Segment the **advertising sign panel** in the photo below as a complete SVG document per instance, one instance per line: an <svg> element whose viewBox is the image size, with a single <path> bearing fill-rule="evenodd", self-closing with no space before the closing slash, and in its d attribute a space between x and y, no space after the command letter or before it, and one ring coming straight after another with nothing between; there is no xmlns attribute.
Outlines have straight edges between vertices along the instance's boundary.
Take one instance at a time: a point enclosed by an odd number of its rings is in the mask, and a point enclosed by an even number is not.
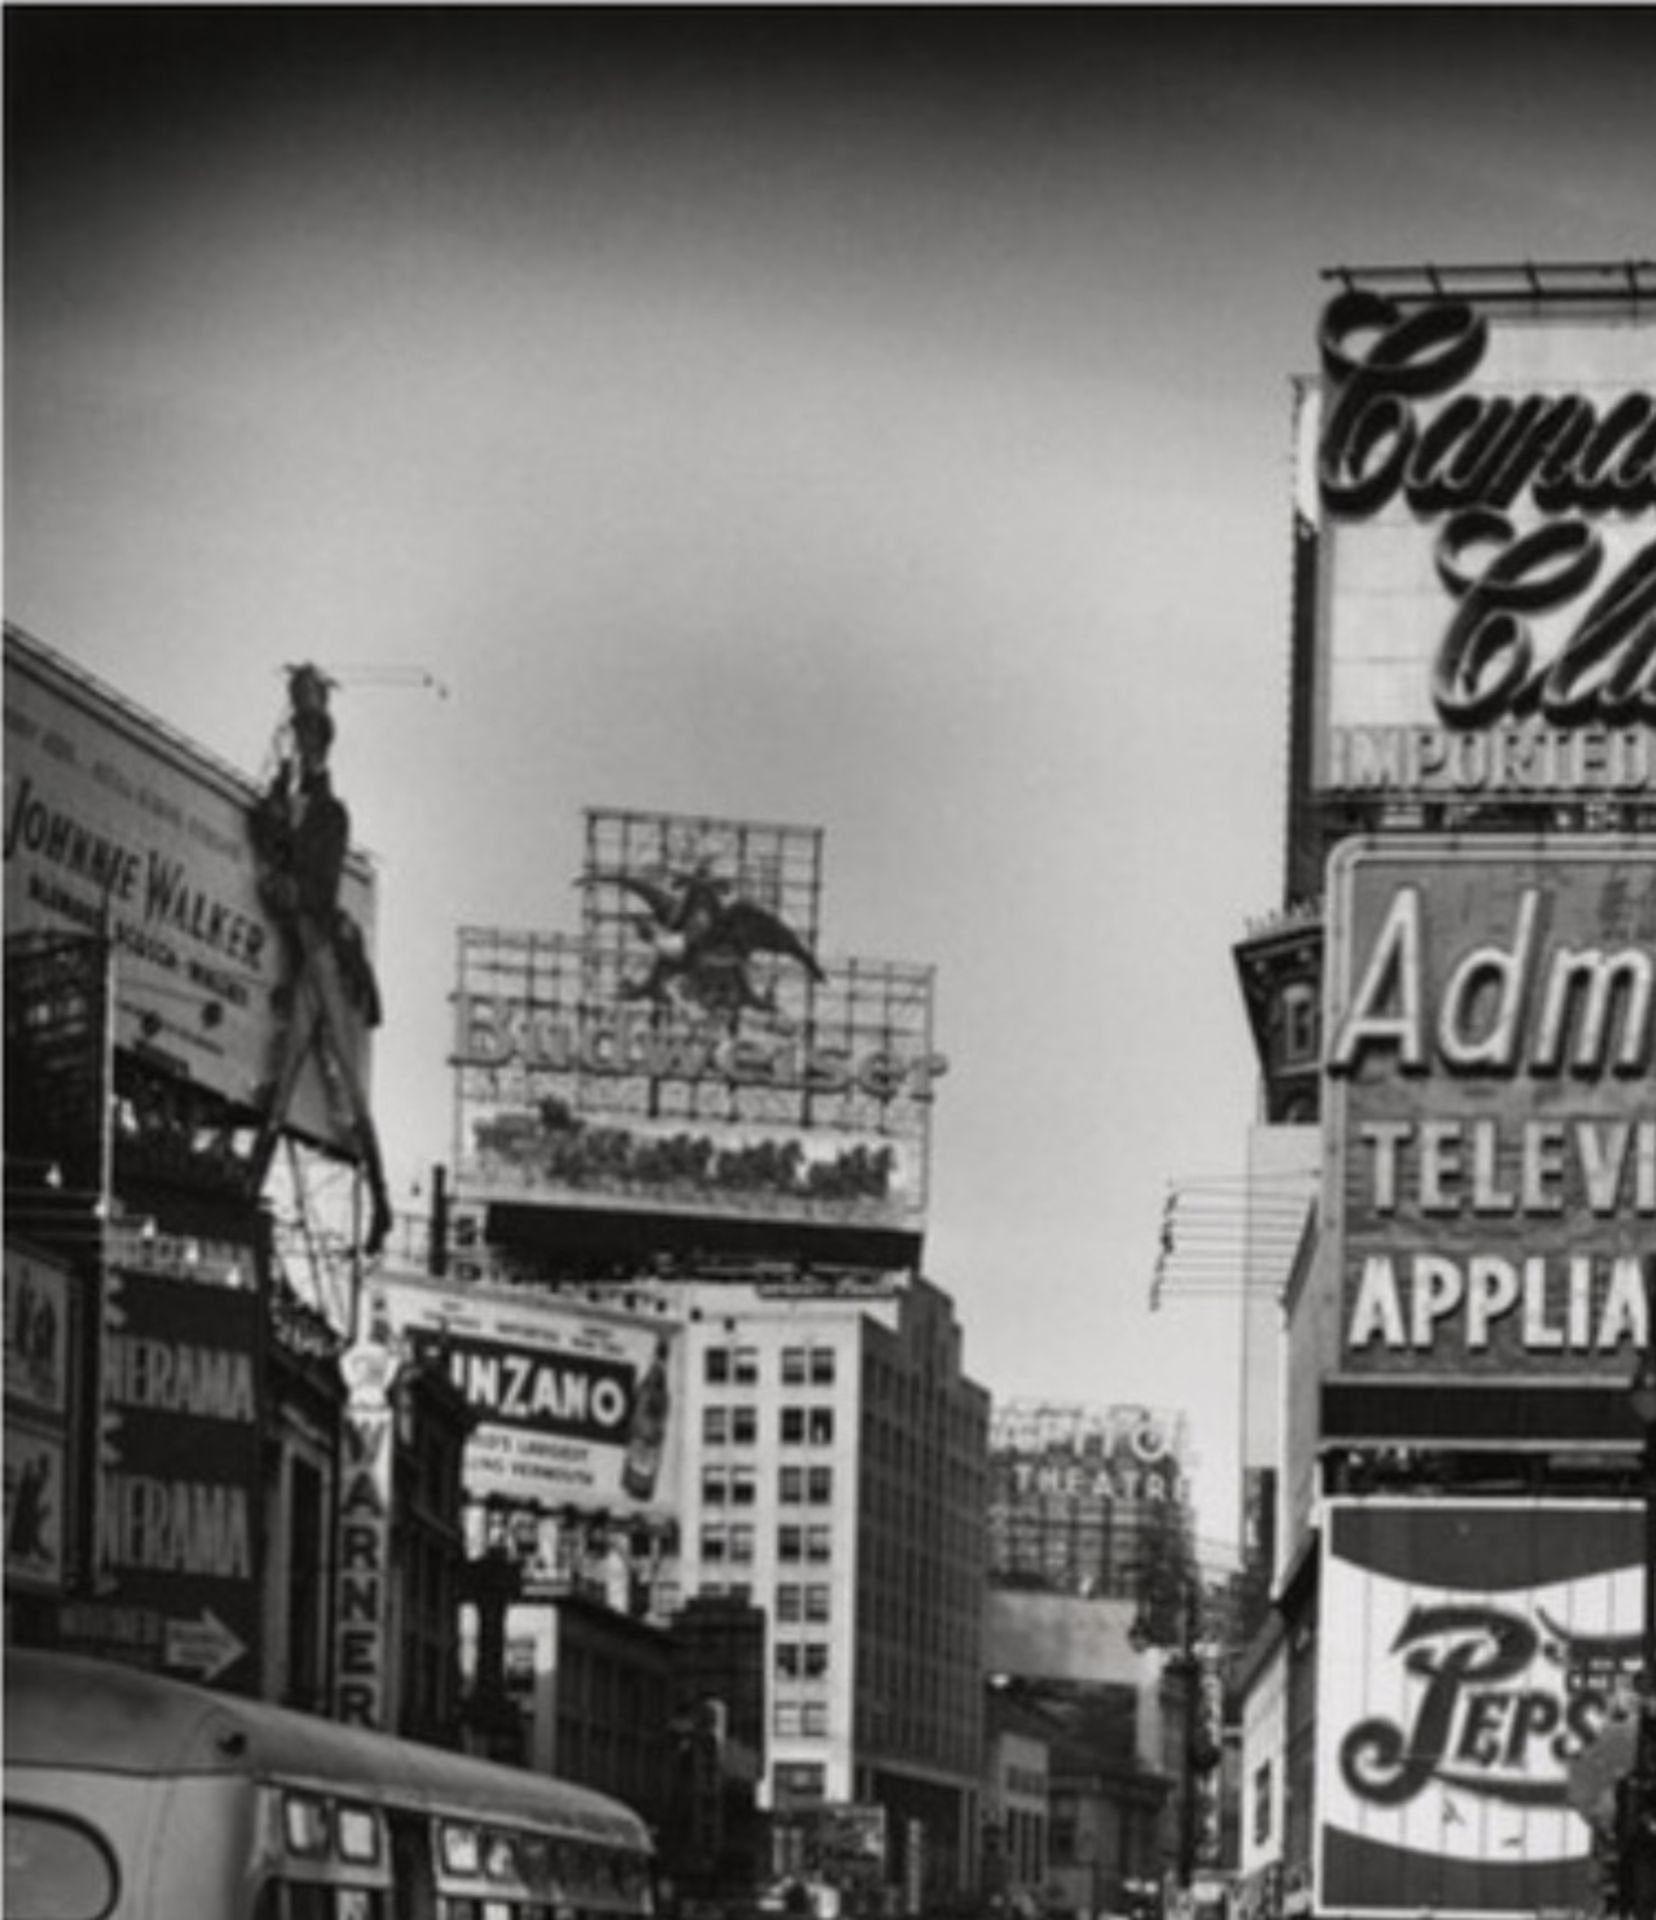
<svg viewBox="0 0 1656 1920"><path fill-rule="evenodd" d="M842 1890L877 1888L884 1882L888 1850L888 1809L875 1803L822 1802L806 1806L794 1805L774 1815L772 1823L790 1874L823 1881Z"/></svg>
<svg viewBox="0 0 1656 1920"><path fill-rule="evenodd" d="M822 961L815 950L817 832L698 820L677 823L664 816L591 816L580 934L460 930L454 1052L461 1147L455 1189L464 1200L920 1231L925 1221L930 1104L946 1062L932 1047L932 969L890 961Z"/></svg>
<svg viewBox="0 0 1656 1920"><path fill-rule="evenodd" d="M998 1576L1037 1580L1050 1591L1131 1596L1162 1622L1162 1576L1173 1579L1182 1525L1187 1425L1182 1415L1135 1404L1105 1407L1011 1399L997 1404L991 1413L987 1518L991 1567Z"/></svg>
<svg viewBox="0 0 1656 1920"><path fill-rule="evenodd" d="M64 1435L13 1422L8 1417L4 1429L4 1480L5 1578L8 1586L18 1585L45 1592L62 1590L66 1579L67 1451Z"/></svg>
<svg viewBox="0 0 1656 1920"><path fill-rule="evenodd" d="M1301 455L1313 462L1321 518L1317 706L1311 781L1324 795L1498 800L1505 807L1543 808L1568 794L1640 799L1656 794L1656 715L1652 708L1652 624L1656 619L1656 312L1630 288L1624 301L1535 296L1503 303L1431 296L1424 278L1416 296L1353 283L1328 303L1318 331L1323 381Z"/></svg>
<svg viewBox="0 0 1656 1920"><path fill-rule="evenodd" d="M9 627L5 635L5 921L7 934L105 934L113 944L115 1045L244 1108L258 1110L278 1063L291 963L278 927L261 899L249 827L256 787ZM355 1140L317 1061L305 1068L288 1115L292 1130L323 1145L354 1153ZM347 858L339 902L365 931L373 925L372 877L362 858ZM362 1026L353 1047L366 1077L368 1033Z"/></svg>
<svg viewBox="0 0 1656 1920"><path fill-rule="evenodd" d="M1345 843L1331 860L1329 997L1325 1016L1328 1136L1324 1214L1341 1269L1341 1370L1349 1374L1451 1372L1461 1377L1608 1376L1622 1381L1648 1336L1640 1263L1656 1232L1656 845L1614 840L1550 844L1425 837Z"/></svg>
<svg viewBox="0 0 1656 1920"><path fill-rule="evenodd" d="M338 1516L338 1576L335 1611L334 1712L349 1725L386 1726L391 1619L391 1556L394 1521L395 1411L392 1394L401 1361L381 1296L375 1291L367 1332L341 1355L341 1370L348 1393L342 1433L342 1477Z"/></svg>
<svg viewBox="0 0 1656 1920"><path fill-rule="evenodd" d="M7 1584L45 1593L62 1592L68 1579L77 1453L70 1440L72 1413L71 1365L75 1346L71 1317L76 1310L74 1277L62 1265L10 1240L4 1248L4 1494L5 1576Z"/></svg>
<svg viewBox="0 0 1656 1920"><path fill-rule="evenodd" d="M1592 1906L1589 1824L1571 1803L1571 1773L1606 1728L1618 1682L1638 1669L1643 1602L1642 1511L1636 1503L1413 1502L1330 1502L1324 1532L1316 1737L1316 1911L1350 1914L1524 1915Z"/></svg>
<svg viewBox="0 0 1656 1920"><path fill-rule="evenodd" d="M7 1117L19 1140L26 1129L29 1161L53 1160L69 1185L91 1185L98 1179L108 1101L109 1054L107 957L101 943L90 934L21 934L11 926L8 891L4 967L4 1084Z"/></svg>
<svg viewBox="0 0 1656 1920"><path fill-rule="evenodd" d="M99 1471L97 1476L92 1607L64 1609L65 1637L105 1654L240 1691L257 1683L261 1394L259 1355L260 1301L255 1290L117 1270L108 1273L101 1350Z"/></svg>
<svg viewBox="0 0 1656 1920"><path fill-rule="evenodd" d="M662 1516L675 1510L681 1449L680 1426L684 1402L676 1324L527 1292L388 1275L383 1286L391 1323L416 1358L437 1358L466 1398L478 1422L465 1448L464 1483L467 1500L501 1499L511 1504Z"/></svg>
<svg viewBox="0 0 1656 1920"><path fill-rule="evenodd" d="M62 1422L68 1411L70 1275L62 1266L9 1241L4 1248L4 1387L8 1412L29 1411Z"/></svg>

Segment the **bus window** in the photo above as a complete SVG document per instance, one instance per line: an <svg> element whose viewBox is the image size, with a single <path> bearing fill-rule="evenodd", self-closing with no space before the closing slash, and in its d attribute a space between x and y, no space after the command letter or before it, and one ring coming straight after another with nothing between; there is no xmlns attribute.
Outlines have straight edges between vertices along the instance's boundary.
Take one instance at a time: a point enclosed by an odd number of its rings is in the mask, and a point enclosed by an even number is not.
<svg viewBox="0 0 1656 1920"><path fill-rule="evenodd" d="M333 1889L324 1883L314 1882L288 1882L284 1888L285 1898L281 1908L282 1920L334 1920L333 1901Z"/></svg>
<svg viewBox="0 0 1656 1920"><path fill-rule="evenodd" d="M481 1870L480 1835L475 1826L444 1822L441 1829L442 1867L445 1873L467 1877L476 1877Z"/></svg>
<svg viewBox="0 0 1656 1920"><path fill-rule="evenodd" d="M57 1814L8 1803L4 1815L5 1909L7 1920L100 1920L113 1908L118 1890L118 1877L114 1859L105 1841L90 1827Z"/></svg>
<svg viewBox="0 0 1656 1920"><path fill-rule="evenodd" d="M353 1864L375 1864L380 1856L378 1822L373 1808L341 1802L337 1808L337 1833L339 1854L342 1859Z"/></svg>
<svg viewBox="0 0 1656 1920"><path fill-rule="evenodd" d="M324 1858L329 1848L329 1825L326 1802L315 1796L287 1791L283 1796L284 1839L288 1850L303 1857Z"/></svg>
<svg viewBox="0 0 1656 1920"><path fill-rule="evenodd" d="M514 1836L500 1832L487 1832L483 1839L483 1873L490 1881L509 1881L516 1883L524 1876L520 1866L518 1849Z"/></svg>
<svg viewBox="0 0 1656 1920"><path fill-rule="evenodd" d="M432 1860L430 1828L425 1816L393 1807L387 1811L391 1860L395 1920L436 1920L437 1910L436 1886Z"/></svg>

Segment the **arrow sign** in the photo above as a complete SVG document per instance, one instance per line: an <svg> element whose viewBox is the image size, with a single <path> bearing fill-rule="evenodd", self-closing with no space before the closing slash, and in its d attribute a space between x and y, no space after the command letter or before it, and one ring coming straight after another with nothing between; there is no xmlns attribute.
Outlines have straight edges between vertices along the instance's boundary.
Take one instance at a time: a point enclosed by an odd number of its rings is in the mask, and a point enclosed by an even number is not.
<svg viewBox="0 0 1656 1920"><path fill-rule="evenodd" d="M232 1667L247 1651L245 1643L209 1609L204 1608L198 1620L170 1618L165 1623L164 1666L193 1673L206 1683L210 1683Z"/></svg>

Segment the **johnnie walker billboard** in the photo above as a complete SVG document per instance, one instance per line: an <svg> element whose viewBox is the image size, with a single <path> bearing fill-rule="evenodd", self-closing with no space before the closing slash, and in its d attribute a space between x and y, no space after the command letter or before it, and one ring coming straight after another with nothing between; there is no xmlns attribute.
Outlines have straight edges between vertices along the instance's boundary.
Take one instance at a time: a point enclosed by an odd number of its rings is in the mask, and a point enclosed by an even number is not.
<svg viewBox="0 0 1656 1920"><path fill-rule="evenodd" d="M1656 787L1656 308L1605 274L1587 299L1537 284L1524 298L1447 298L1431 294L1428 275L1410 295L1356 278L1325 307L1319 329L1321 379L1307 394L1298 427L1301 488L1317 527L1317 656L1311 782L1318 794L1350 800L1497 800L1505 808L1541 808L1566 796L1648 801Z"/></svg>
<svg viewBox="0 0 1656 1920"><path fill-rule="evenodd" d="M455 1192L461 1201L922 1231L927 1201L929 1121L935 1083L947 1065L932 1045L932 969L907 963L819 958L820 830L667 815L588 811L579 933L461 928L454 1041L459 1139Z"/></svg>
<svg viewBox="0 0 1656 1920"><path fill-rule="evenodd" d="M1643 1513L1636 1502L1335 1501L1328 1504L1323 1535L1315 1781L1315 1911L1326 1914L1496 1917L1593 1910L1592 1835L1572 1787L1639 1667L1643 1594Z"/></svg>
<svg viewBox="0 0 1656 1920"><path fill-rule="evenodd" d="M243 1109L262 1110L279 1071L296 991L293 958L263 884L252 828L261 796L255 785L21 631L5 630L5 726L4 897L6 934L106 938L112 948L114 1045ZM355 1116L340 1117L332 1085L316 1060L299 1069L283 1120L295 1133L325 1145L358 1152ZM374 914L373 878L366 860L354 851L344 856L339 900L359 928L371 930ZM353 1020L343 1042L358 1079L366 1078L371 1044L365 1024Z"/></svg>
<svg viewBox="0 0 1656 1920"><path fill-rule="evenodd" d="M1330 860L1330 948L1325 1025L1325 1222L1339 1265L1339 1372L1346 1376L1434 1375L1485 1381L1559 1377L1624 1382L1648 1336L1640 1263L1656 1240L1656 844L1626 839L1542 844L1480 836L1348 840Z"/></svg>

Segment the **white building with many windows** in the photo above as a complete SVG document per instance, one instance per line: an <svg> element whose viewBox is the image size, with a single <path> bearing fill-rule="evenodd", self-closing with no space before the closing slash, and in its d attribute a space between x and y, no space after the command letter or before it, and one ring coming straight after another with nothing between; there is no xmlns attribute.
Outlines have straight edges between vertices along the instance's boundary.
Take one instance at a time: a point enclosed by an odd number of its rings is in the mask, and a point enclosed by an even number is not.
<svg viewBox="0 0 1656 1920"><path fill-rule="evenodd" d="M987 1556L985 1517L989 1394L962 1374L962 1336L948 1295L922 1279L898 1278L845 1290L745 1283L677 1283L673 1303L685 1326L680 1575L683 1591L749 1597L767 1616L768 1741L764 1796L774 1813L825 1803L882 1804L897 1868L942 1895L972 1881L982 1746L981 1639Z"/></svg>

